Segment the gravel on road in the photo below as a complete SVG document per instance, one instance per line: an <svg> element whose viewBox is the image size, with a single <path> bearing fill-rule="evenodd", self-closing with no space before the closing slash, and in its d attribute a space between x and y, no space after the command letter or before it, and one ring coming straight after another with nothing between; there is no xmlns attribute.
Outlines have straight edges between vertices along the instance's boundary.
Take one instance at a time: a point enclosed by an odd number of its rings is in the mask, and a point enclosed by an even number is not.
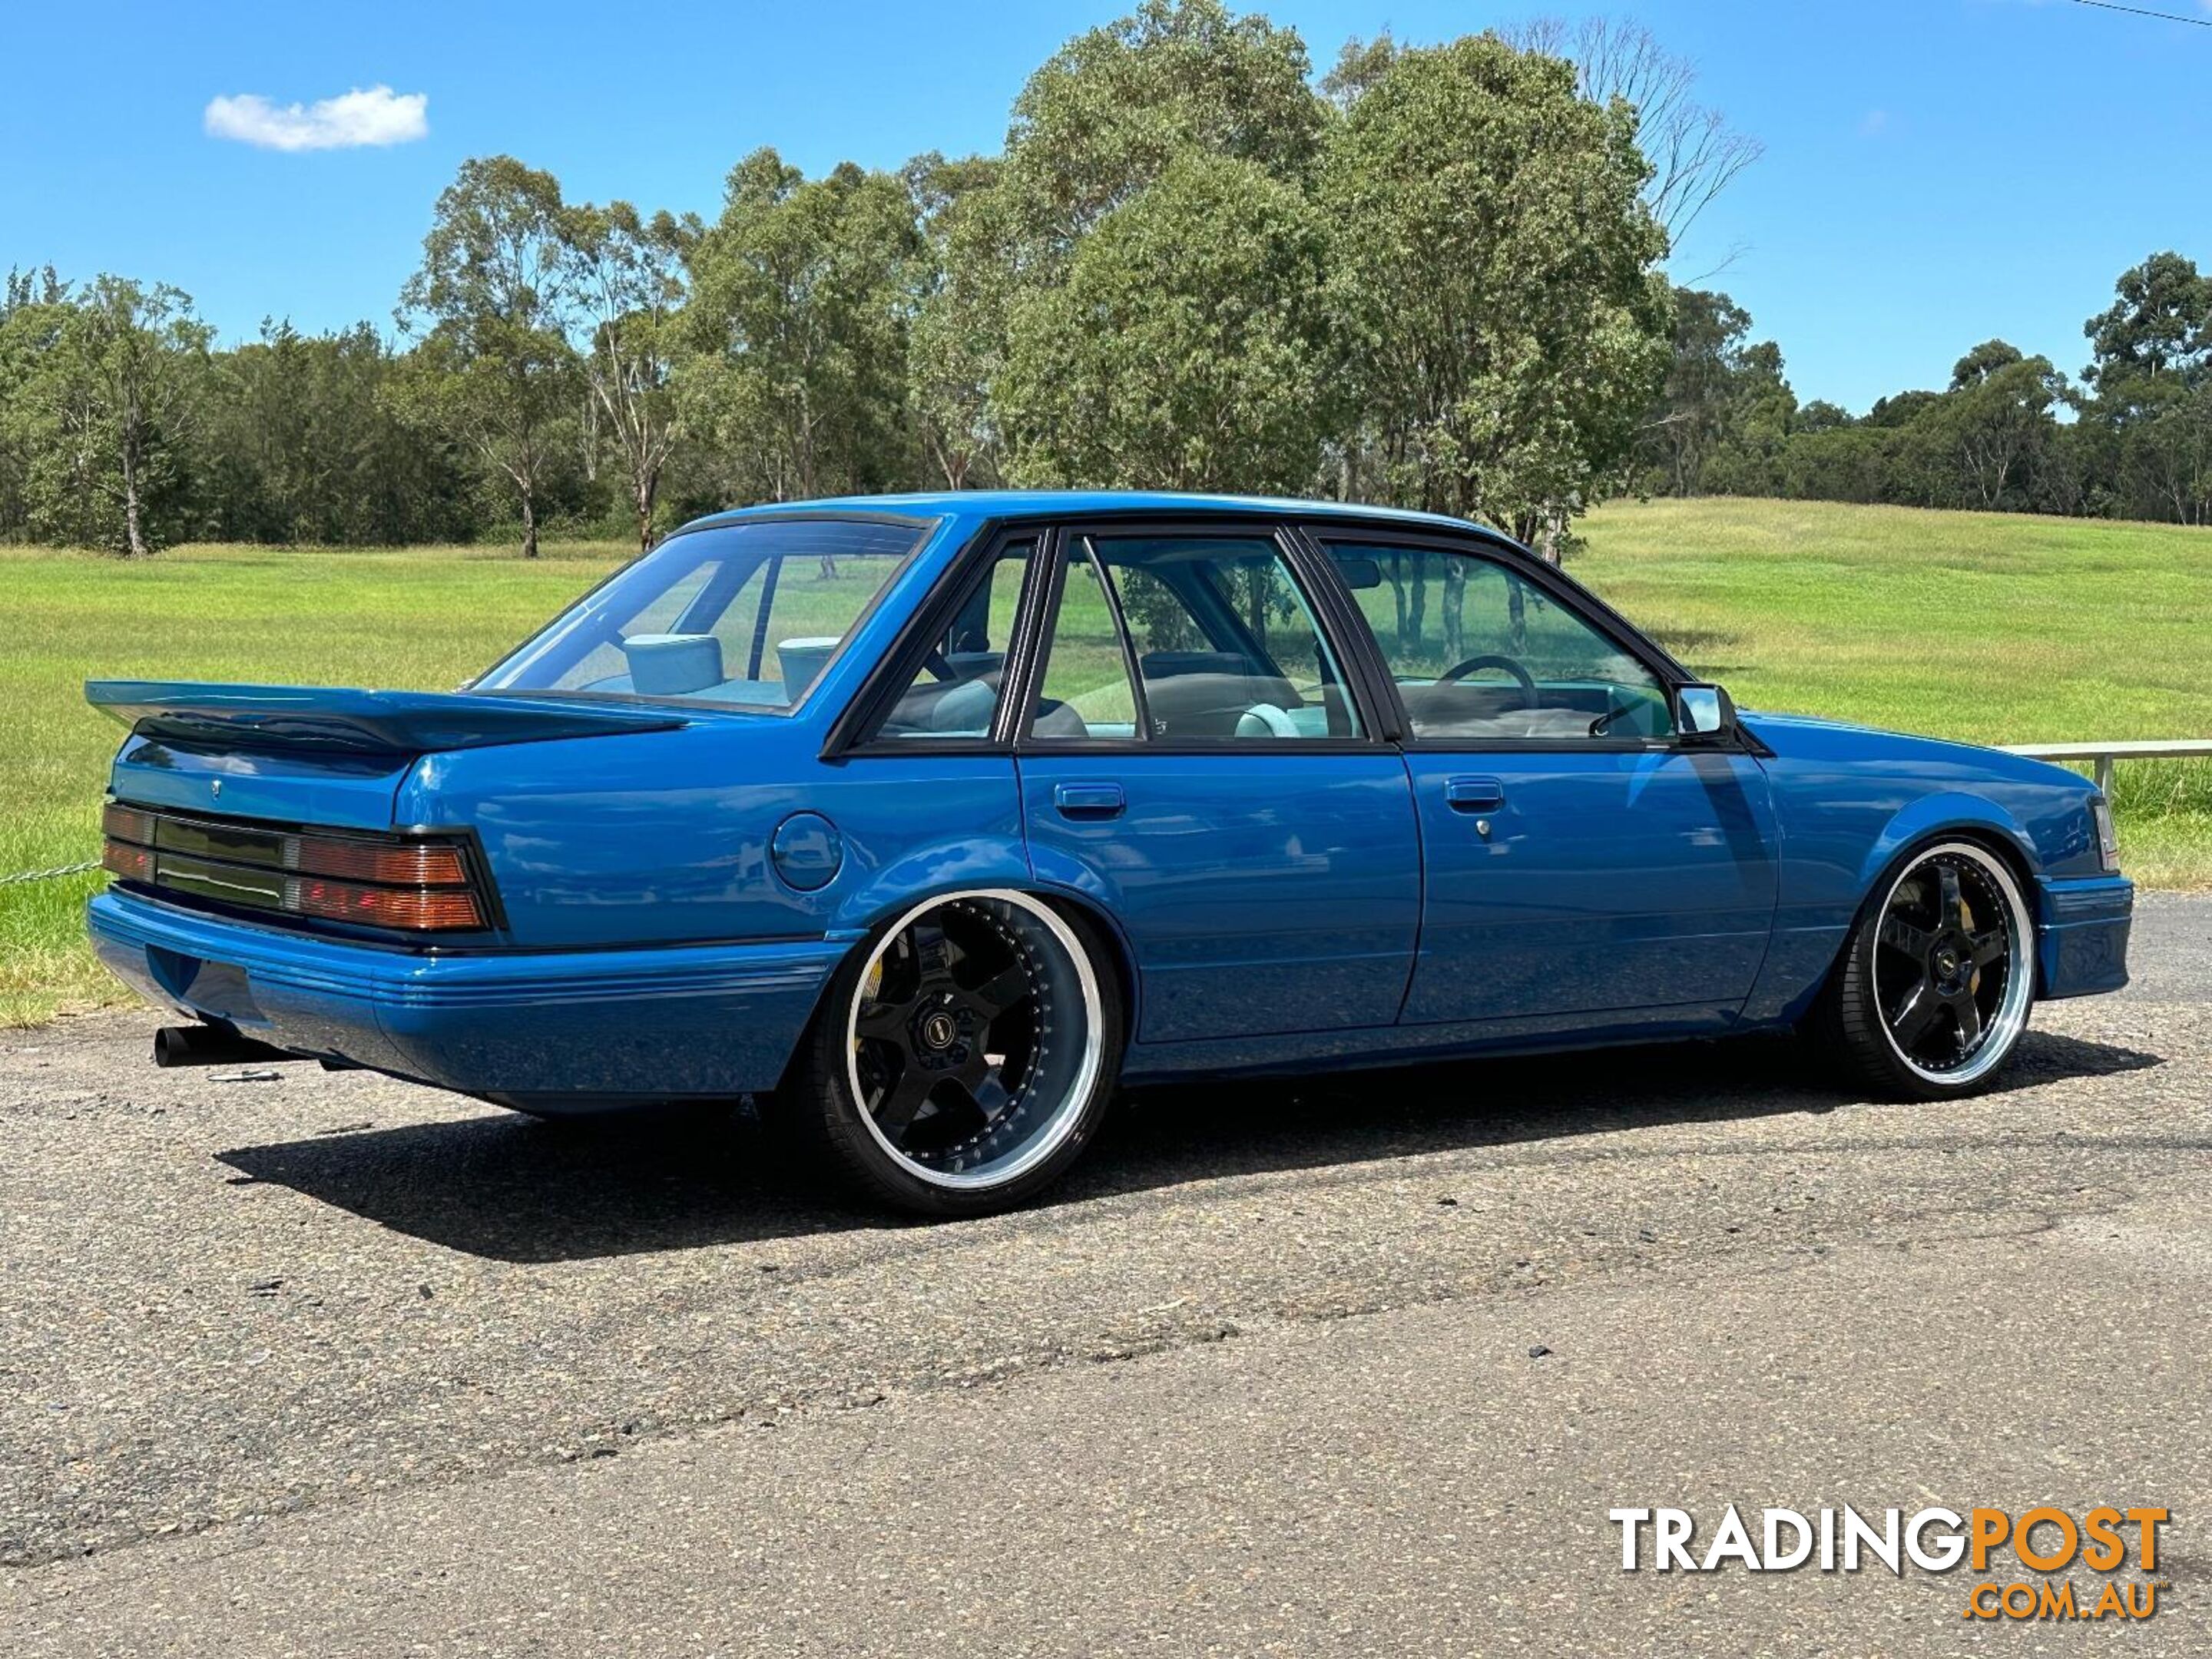
<svg viewBox="0 0 2212 1659"><path fill-rule="evenodd" d="M382 1079L293 1066L161 1073L145 1062L151 1015L106 1016L0 1036L0 1615L12 1650L1402 1650L1425 1631L1468 1650L1639 1651L1696 1624L1703 1652L1833 1619L1836 1639L1777 1651L1884 1652L1981 1635L2031 1652L2050 1630L1960 1628L1961 1586L1826 1580L1774 1601L1734 1582L1620 1574L1608 1504L2034 1502L2128 1495L2207 1513L2204 1173L2212 1141L2212 899L2145 901L2128 994L2045 1007L1999 1091L1943 1108L1867 1103L1823 1087L1790 1044L1747 1042L1146 1093L1129 1097L1075 1179L1038 1208L983 1222L914 1225L835 1206L796 1187L750 1124L688 1118L547 1126ZM2203 1546L2179 1532L2170 1608L2130 1642L2141 1652L2203 1650Z"/></svg>

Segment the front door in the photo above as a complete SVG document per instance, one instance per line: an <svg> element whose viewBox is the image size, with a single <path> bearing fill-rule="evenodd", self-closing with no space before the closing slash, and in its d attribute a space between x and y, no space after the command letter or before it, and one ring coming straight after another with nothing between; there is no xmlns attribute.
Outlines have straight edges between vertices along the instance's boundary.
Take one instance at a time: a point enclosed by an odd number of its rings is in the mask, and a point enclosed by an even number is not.
<svg viewBox="0 0 2212 1659"><path fill-rule="evenodd" d="M1750 754L1678 738L1668 682L1607 623L1496 558L1462 548L1331 543L1329 555L1365 617L1405 711L1407 762L1419 817L1427 885L1419 954L1402 1016L1408 1024L1494 1018L1601 1025L1607 1012L1672 1009L1690 1016L1732 1012L1747 995L1767 949L1777 897L1777 831L1765 775Z"/></svg>
<svg viewBox="0 0 2212 1659"><path fill-rule="evenodd" d="M1040 878L1096 895L1127 929L1139 976L1137 1041L1164 1042L1389 1025L1395 1020L1411 972L1420 910L1420 855L1408 779L1400 755L1370 732L1282 546L1265 530L1234 528L1176 533L1115 530L1064 535L1036 690L1016 757L1032 864Z"/></svg>

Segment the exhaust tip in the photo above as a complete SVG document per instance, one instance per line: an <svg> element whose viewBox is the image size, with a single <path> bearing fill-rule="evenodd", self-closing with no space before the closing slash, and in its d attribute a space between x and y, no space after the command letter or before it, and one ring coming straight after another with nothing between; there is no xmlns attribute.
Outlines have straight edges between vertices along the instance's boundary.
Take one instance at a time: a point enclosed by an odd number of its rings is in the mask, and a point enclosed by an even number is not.
<svg viewBox="0 0 2212 1659"><path fill-rule="evenodd" d="M155 1034L153 1056L156 1067L204 1066L255 1061L292 1061L302 1056L242 1036L226 1025L204 1024L160 1027Z"/></svg>

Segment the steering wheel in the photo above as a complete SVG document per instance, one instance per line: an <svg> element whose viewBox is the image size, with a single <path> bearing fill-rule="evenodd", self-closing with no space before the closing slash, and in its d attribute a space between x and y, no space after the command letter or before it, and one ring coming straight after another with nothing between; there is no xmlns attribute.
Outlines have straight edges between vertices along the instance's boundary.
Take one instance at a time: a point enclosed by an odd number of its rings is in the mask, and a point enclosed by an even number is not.
<svg viewBox="0 0 2212 1659"><path fill-rule="evenodd" d="M1525 708L1534 709L1540 706L1539 694L1534 678L1521 664L1510 658L1495 653L1478 655L1465 659L1439 677L1435 683L1438 686L1455 684L1465 678L1486 669L1499 669L1516 682L1522 694L1522 704Z"/></svg>

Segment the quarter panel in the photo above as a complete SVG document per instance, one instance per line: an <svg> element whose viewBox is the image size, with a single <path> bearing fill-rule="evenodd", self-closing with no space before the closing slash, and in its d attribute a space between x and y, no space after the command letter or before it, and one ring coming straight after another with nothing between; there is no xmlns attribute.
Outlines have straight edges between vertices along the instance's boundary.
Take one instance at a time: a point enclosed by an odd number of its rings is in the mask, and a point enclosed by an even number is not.
<svg viewBox="0 0 2212 1659"><path fill-rule="evenodd" d="M1022 844L1012 761L1003 756L963 754L825 762L818 757L819 730L795 721L736 720L636 737L541 744L424 757L400 794L402 816L416 822L475 826L507 913L511 943L530 949L820 936L850 921L859 896L902 879L923 880L910 861L934 857L940 873L967 865L1002 880L1005 848ZM798 891L777 876L769 849L777 826L799 811L817 813L836 827L844 854L836 874L813 891Z"/></svg>

